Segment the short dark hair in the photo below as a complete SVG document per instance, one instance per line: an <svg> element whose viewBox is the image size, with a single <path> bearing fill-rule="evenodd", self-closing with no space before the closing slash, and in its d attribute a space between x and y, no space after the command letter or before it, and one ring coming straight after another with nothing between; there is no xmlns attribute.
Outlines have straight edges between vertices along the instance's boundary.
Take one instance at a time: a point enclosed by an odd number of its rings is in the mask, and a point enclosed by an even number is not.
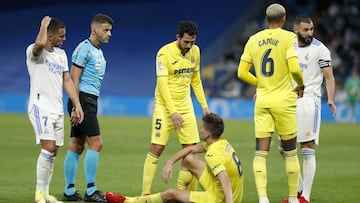
<svg viewBox="0 0 360 203"><path fill-rule="evenodd" d="M203 116L202 120L204 123L204 128L209 131L210 131L212 137L220 137L224 130L224 123L222 118L218 115L214 113L210 113L204 116Z"/></svg>
<svg viewBox="0 0 360 203"><path fill-rule="evenodd" d="M103 23L107 23L111 25L113 25L114 21L113 20L110 16L103 14L99 13L95 15L92 20L91 23L98 23L102 24Z"/></svg>
<svg viewBox="0 0 360 203"><path fill-rule="evenodd" d="M300 25L300 23L311 23L312 21L312 20L309 16L305 15L300 15L296 16L296 17L294 21L294 25Z"/></svg>
<svg viewBox="0 0 360 203"><path fill-rule="evenodd" d="M47 28L47 32L51 33L55 33L56 32L60 29L65 28L65 23L62 21L56 18L54 18L52 17L50 22Z"/></svg>
<svg viewBox="0 0 360 203"><path fill-rule="evenodd" d="M178 26L177 33L181 37L183 37L185 33L186 33L191 36L197 35L198 29L197 25L194 22L190 21L181 21Z"/></svg>

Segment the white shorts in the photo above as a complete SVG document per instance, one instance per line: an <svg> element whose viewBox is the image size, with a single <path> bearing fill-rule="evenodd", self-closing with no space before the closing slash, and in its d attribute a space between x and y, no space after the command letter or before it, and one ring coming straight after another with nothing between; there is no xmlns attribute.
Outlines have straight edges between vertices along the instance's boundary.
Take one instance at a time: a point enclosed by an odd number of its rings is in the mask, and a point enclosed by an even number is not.
<svg viewBox="0 0 360 203"><path fill-rule="evenodd" d="M296 111L298 126L298 130L297 141L300 142L306 142L314 140L316 145L318 145L319 141L319 136L321 117L321 102L320 98L314 97L304 97L297 99L297 106Z"/></svg>
<svg viewBox="0 0 360 203"><path fill-rule="evenodd" d="M55 141L57 146L62 146L64 143L64 117L65 116L52 113L43 109L40 109L38 106L34 105L33 106L29 112L28 111L28 116L33 127L35 132L36 138L36 144L38 145L40 144L40 140L53 140Z"/></svg>

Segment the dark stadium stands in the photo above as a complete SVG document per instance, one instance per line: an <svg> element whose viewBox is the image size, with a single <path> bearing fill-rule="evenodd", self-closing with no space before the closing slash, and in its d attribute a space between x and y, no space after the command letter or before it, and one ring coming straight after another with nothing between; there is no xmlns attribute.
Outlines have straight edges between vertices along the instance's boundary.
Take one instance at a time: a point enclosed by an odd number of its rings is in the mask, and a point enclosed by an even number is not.
<svg viewBox="0 0 360 203"><path fill-rule="evenodd" d="M34 41L39 28L41 18L45 15L50 15L61 19L67 24L67 40L63 47L66 51L70 60L73 49L77 43L89 36L89 23L93 15L100 12L110 15L115 21L110 43L102 46L108 65L103 87L102 94L111 95L138 96L136 95L152 96L155 85L155 53L160 46L175 39L176 30L178 22L182 20L192 20L199 24L199 33L197 42L204 53L211 51L215 52L219 50L210 50L211 45L232 24L241 16L244 9L248 8L252 1L248 0L236 1L238 0L222 1L193 1L189 3L177 0L161 1L103 1L80 3L84 1L64 1L60 4L49 4L44 1L23 1L16 0L2 5L0 14L2 43L2 47L0 55L1 66L0 83L0 93L28 93L29 85L29 79L25 62L25 48ZM203 61L210 60L204 57Z"/></svg>

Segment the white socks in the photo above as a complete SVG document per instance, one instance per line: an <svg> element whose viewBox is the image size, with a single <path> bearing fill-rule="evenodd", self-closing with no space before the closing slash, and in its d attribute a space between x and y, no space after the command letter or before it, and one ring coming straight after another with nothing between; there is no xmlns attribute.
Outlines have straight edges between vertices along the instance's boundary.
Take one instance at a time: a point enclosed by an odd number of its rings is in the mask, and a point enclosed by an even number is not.
<svg viewBox="0 0 360 203"><path fill-rule="evenodd" d="M310 200L310 195L314 178L316 170L316 164L315 151L314 149L306 148L302 148L301 150L303 158L303 180L302 191L302 195L306 200Z"/></svg>
<svg viewBox="0 0 360 203"><path fill-rule="evenodd" d="M51 180L53 172L55 158L54 153L51 153L44 149L43 150L42 148L37 161L36 174L37 176L36 191L43 191L45 195L49 195L49 187Z"/></svg>

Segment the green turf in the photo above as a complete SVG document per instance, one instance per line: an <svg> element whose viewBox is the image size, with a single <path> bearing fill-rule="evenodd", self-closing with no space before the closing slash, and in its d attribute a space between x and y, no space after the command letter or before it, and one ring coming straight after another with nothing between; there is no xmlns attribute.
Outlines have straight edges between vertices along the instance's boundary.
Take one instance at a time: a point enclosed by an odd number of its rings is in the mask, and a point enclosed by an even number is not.
<svg viewBox="0 0 360 203"><path fill-rule="evenodd" d="M142 185L142 168L144 159L149 147L151 118L121 117L99 117L102 132L104 145L101 153L97 178L97 185L100 190L118 192L131 196L140 194ZM357 202L359 198L360 178L360 125L348 124L322 123L320 145L317 152L317 172L312 194L312 202L319 203L329 202L334 203ZM1 131L0 154L1 158L0 171L0 202L9 202L14 203L33 202L35 186L35 166L39 151L35 144L34 133L26 114L0 114ZM250 121L226 120L224 136L231 142L238 153L242 162L245 178L243 202L248 203L258 202L252 171L252 160L254 152L253 123ZM268 159L268 194L271 202L278 202L287 195L286 180L283 161L277 153L277 142L275 138ZM60 149L56 161L55 170L51 186L51 193L60 198L64 190L63 161L67 150L69 125L66 117L66 135L65 146ZM174 136L164 152L159 162L158 172L155 179L152 192L158 192L170 187L175 187L177 174L176 173L169 184L164 185L161 180L160 173L167 158L179 148L176 137ZM85 180L83 170L83 156L82 154L77 177L76 187L83 195L85 188Z"/></svg>

